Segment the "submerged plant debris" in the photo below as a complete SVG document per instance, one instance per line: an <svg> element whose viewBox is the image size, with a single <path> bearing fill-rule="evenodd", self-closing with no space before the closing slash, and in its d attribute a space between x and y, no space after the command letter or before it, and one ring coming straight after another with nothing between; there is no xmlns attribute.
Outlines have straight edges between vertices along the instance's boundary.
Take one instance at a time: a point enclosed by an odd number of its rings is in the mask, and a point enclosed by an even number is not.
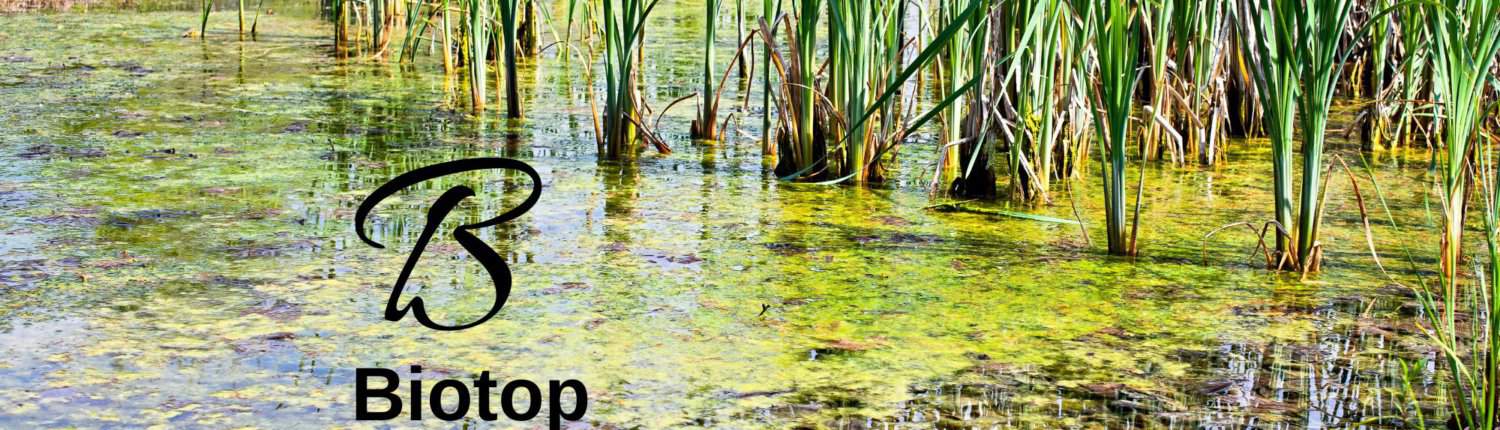
<svg viewBox="0 0 1500 430"><path fill-rule="evenodd" d="M779 182L760 156L758 111L736 111L721 143L688 144L689 108L661 120L674 151L625 165L596 160L583 62L551 60L522 67L527 120L468 115L430 69L335 60L315 12L288 7L261 19L257 41L236 42L227 19L213 21L206 41L180 37L197 20L194 12L23 14L0 22L0 268L0 427L330 426L351 420L353 368L422 365L430 377L494 371L496 379L580 379L590 387L589 423L598 428L803 428L1328 427L1394 425L1397 360L1430 357L1413 325L1410 292L1390 285L1371 260L1349 182L1330 179L1323 272L1307 280L1266 271L1252 253L1257 240L1242 229L1204 235L1226 224L1270 219L1266 145L1237 142L1219 167L1147 167L1140 258L1103 256L1102 210L1097 199L1076 199L1089 246L1067 200L1041 209L971 201L936 210L924 187L935 153L930 135L918 135L883 184L868 188ZM470 330L446 334L382 320L383 302L432 201L447 185L464 183L478 190L446 223L472 222L516 205L526 179L502 173L453 176L389 200L372 221L377 250L355 240L352 217L361 197L394 175L428 164L472 156L518 157L539 169L546 189L533 211L482 236L509 260L516 287L500 316ZM409 284L443 320L464 321L484 313L492 299L487 276L455 243L438 240ZM671 22L649 38L645 95L664 104L696 86L699 7L670 5L656 18ZM1424 152L1370 159L1394 218L1407 226L1426 226ZM1376 224L1375 239L1381 250L1410 249L1420 267L1437 267L1433 229L1399 231ZM1334 138L1330 144L1354 163L1357 144ZM1098 195L1097 181L1075 181L1079 195ZM70 38L20 37L66 31ZM1393 257L1386 267L1413 276ZM1353 116L1336 106L1336 124Z"/></svg>

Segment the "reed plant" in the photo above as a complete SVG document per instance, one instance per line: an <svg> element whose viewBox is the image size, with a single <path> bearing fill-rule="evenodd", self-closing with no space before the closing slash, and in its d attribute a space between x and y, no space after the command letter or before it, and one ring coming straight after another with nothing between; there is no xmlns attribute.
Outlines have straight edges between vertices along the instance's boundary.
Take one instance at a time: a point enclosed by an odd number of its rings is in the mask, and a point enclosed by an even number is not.
<svg viewBox="0 0 1500 430"><path fill-rule="evenodd" d="M1274 220L1278 228L1275 243L1278 256L1290 256L1294 248L1292 236L1285 232L1293 227L1293 212L1292 167L1295 102L1299 89L1293 51L1297 48L1294 35L1290 34L1291 18L1271 14L1271 4L1263 0L1255 2L1242 2L1237 19L1242 51L1251 72L1264 118L1264 126L1272 151ZM1277 6L1291 6L1286 1ZM1282 14L1295 14L1289 9Z"/></svg>
<svg viewBox="0 0 1500 430"><path fill-rule="evenodd" d="M1095 125L1094 94L1093 77L1096 73L1098 65L1095 57L1096 19L1090 18L1096 7L1095 0L1066 0L1071 13L1062 27L1065 36L1061 38L1063 44L1061 64L1066 68L1064 94L1059 95L1067 101L1061 106L1064 150L1058 160L1059 178L1065 177L1071 180L1081 179L1086 168L1094 138L1098 135Z"/></svg>
<svg viewBox="0 0 1500 430"><path fill-rule="evenodd" d="M206 38L206 28L211 9L212 9L212 0L202 0L200 4L200 26L198 34L200 38ZM334 3L341 8L342 4L342 0Z"/></svg>
<svg viewBox="0 0 1500 430"><path fill-rule="evenodd" d="M389 49L403 63L414 63L421 43L440 47L444 74L453 74L463 67L462 81L468 84L470 105L475 112L483 112L488 105L490 77L495 79L495 101L505 100L505 117L522 118L521 87L519 80L519 32L525 24L521 22L522 0L438 0L412 1L368 0L364 1L331 1L332 15L335 22L335 44L341 54L351 46L347 29L350 22L358 26L353 38L364 41L352 45L356 51L368 51L375 60L385 58ZM496 69L490 69L491 61L495 62ZM392 44L399 37L399 44Z"/></svg>
<svg viewBox="0 0 1500 430"><path fill-rule="evenodd" d="M1171 75L1172 58L1170 52L1172 37L1174 11L1176 7L1176 0L1155 0L1147 3L1143 8L1148 25L1149 50L1149 103L1144 114L1148 116L1146 129L1140 143L1141 156L1143 160L1154 160L1160 158L1164 153L1175 163L1182 164L1184 157L1181 150L1181 139L1168 118L1171 110L1168 103L1172 101L1169 97L1172 90Z"/></svg>
<svg viewBox="0 0 1500 430"><path fill-rule="evenodd" d="M1498 82L1492 73L1500 46L1500 2L1486 1L1444 0L1423 3L1421 15L1431 40L1432 91L1437 99L1437 115L1443 126L1442 186L1440 193L1443 214L1441 247L1441 288L1436 293L1424 286L1418 296L1424 307L1427 323L1423 331L1440 351L1439 358L1447 372L1443 381L1450 414L1450 428L1495 429L1500 418L1500 341L1500 319L1493 314L1500 306L1500 182L1493 147L1482 134L1485 118L1495 115L1486 98L1486 87ZM1487 264L1475 273L1475 288L1459 289L1459 276L1470 178L1474 178L1479 195Z"/></svg>
<svg viewBox="0 0 1500 430"><path fill-rule="evenodd" d="M1177 56L1175 63L1184 69L1178 76L1182 107L1176 128L1181 134L1182 152L1196 155L1199 163L1209 165L1218 161L1221 156L1219 149L1225 138L1228 113L1224 82L1229 23L1227 19L1228 0L1197 0L1182 2L1181 7L1175 8L1175 17L1172 25Z"/></svg>
<svg viewBox="0 0 1500 430"><path fill-rule="evenodd" d="M1002 7L992 7L989 0L974 4L982 11L958 20L955 15L966 11L971 4L965 1L949 0L941 3L933 15L938 23L949 26L958 32L940 47L945 51L932 63L939 96L954 96L953 102L940 112L941 142L938 171L933 172L933 189L938 190L947 175L954 175L948 190L952 195L986 199L996 194L996 158L999 154L994 133L999 122L992 110L1002 102L995 94L1004 89L1004 73L996 56L1007 52L995 36L996 28L1001 28L1002 33L1010 28L998 27L993 22L1005 13ZM962 90L971 80L975 84L968 90Z"/></svg>
<svg viewBox="0 0 1500 430"><path fill-rule="evenodd" d="M643 142L652 142L660 152L669 152L665 145L644 128L640 110L642 104L637 84L638 80L637 64L648 16L657 4L657 0L602 0L603 36L605 40L604 67L606 86L604 109L602 123L598 145L602 158L612 160L624 160L634 158Z"/></svg>
<svg viewBox="0 0 1500 430"><path fill-rule="evenodd" d="M434 3L418 2L409 2L405 15L405 24L406 33L403 38L398 56L400 61L409 63L414 61L424 34L432 28L433 21L438 19L439 14L446 12L447 2L443 1ZM445 73L451 69L445 67ZM449 49L445 49L444 54L448 53ZM445 48L449 46L445 40ZM439 24L447 23L444 21Z"/></svg>
<svg viewBox="0 0 1500 430"><path fill-rule="evenodd" d="M1424 14L1428 33L1431 39L1432 89L1438 101L1438 113L1443 126L1443 186L1441 194L1443 215L1442 272L1449 295L1456 289L1458 269L1462 255L1462 234L1464 227L1467 190L1467 171L1470 152L1479 138L1478 129L1484 117L1483 99L1487 84L1492 81L1489 74L1500 46L1500 2L1481 0L1442 0L1426 3Z"/></svg>
<svg viewBox="0 0 1500 430"><path fill-rule="evenodd" d="M1005 81L998 75L1001 69L995 56L1001 47L994 41L994 22L1004 13L1001 8L992 8L987 0L978 5L984 13L971 15L963 25L963 32L958 35L961 42L949 47L964 49L959 55L946 56L950 61L959 60L949 67L951 78L979 79L978 83L952 105L960 109L950 109L944 114L958 116L956 140L945 143L956 147L957 176L948 190L954 195L970 197L990 197L996 194L996 165L998 151L993 130L999 123L990 110L1000 101L993 93L1003 90ZM1011 70L1019 69L1019 64L1012 55Z"/></svg>
<svg viewBox="0 0 1500 430"><path fill-rule="evenodd" d="M1275 264L1277 268L1290 267L1306 272L1318 270L1321 262L1320 221L1323 195L1321 191L1322 157L1330 105L1343 62L1339 47L1352 6L1352 0L1333 0L1308 3L1292 0L1249 0L1241 3L1238 22L1245 55L1254 77L1272 147L1275 208L1277 231ZM1292 213L1293 133L1299 130L1302 143L1302 168L1294 232ZM1297 129L1292 128L1295 117Z"/></svg>
<svg viewBox="0 0 1500 430"><path fill-rule="evenodd" d="M943 52L934 64L937 92L944 94L952 94L960 86L976 76L975 71L970 65L969 57L973 55L976 43L975 37L958 17L965 4L965 0L938 0L933 18L933 26L937 28L955 26L963 29L959 35L946 41L941 45ZM940 129L941 135L938 158L939 171L937 175L940 179L934 183L942 183L941 178L954 178L960 174L962 159L960 146L965 138L965 132L963 123L967 106L961 101L950 105L940 113Z"/></svg>
<svg viewBox="0 0 1500 430"><path fill-rule="evenodd" d="M817 26L820 15L822 0L794 0L794 16L780 21L786 24L786 36L789 53L783 61L778 62L782 94L777 104L781 121L777 135L777 163L776 172L778 176L802 176L811 171L819 170L823 158L818 154L825 151L824 143L815 139L814 110L817 84L816 79L818 66L815 62ZM776 44L771 34L765 32L767 52L774 56Z"/></svg>
<svg viewBox="0 0 1500 430"><path fill-rule="evenodd" d="M454 30L452 26L451 13L451 5L450 0L442 0L440 5L442 38L441 45L441 50L445 83L451 82L450 78L455 72L456 66L452 48L454 41Z"/></svg>
<svg viewBox="0 0 1500 430"><path fill-rule="evenodd" d="M971 79L952 91L938 94L939 101L924 113L909 119L894 99L910 78L941 56L946 43L960 34L974 16L985 13L987 1L973 0L915 57L898 66L904 39L897 26L903 9L899 1L830 3L826 74L817 73L814 38L819 11L810 6L822 4L821 0L806 0L794 5L797 15L780 20L786 28L788 56L771 49L772 63L781 83L773 93L778 111L776 173L784 179L820 180L826 183L880 181L883 157L895 149L907 134L925 124L974 88L979 78ZM762 31L769 48L777 46L768 32ZM816 85L821 75L827 83L820 92Z"/></svg>
<svg viewBox="0 0 1500 430"><path fill-rule="evenodd" d="M1424 287L1418 294L1427 324L1421 328L1432 343L1438 346L1440 360L1448 372L1443 382L1450 415L1450 428L1494 430L1500 424L1500 366L1500 319L1492 313L1500 307L1500 183L1496 179L1496 167L1492 145L1476 145L1475 153L1477 186L1481 202L1482 230L1485 234L1485 264L1476 267L1474 288L1459 290L1450 286L1438 294ZM1467 324L1459 322L1468 319Z"/></svg>
<svg viewBox="0 0 1500 430"><path fill-rule="evenodd" d="M1301 189L1297 237L1298 241L1297 261L1304 272L1320 270L1322 254L1319 230L1321 223L1322 207L1324 195L1321 191L1322 156L1326 137L1326 130L1337 79L1341 74L1344 57L1340 55L1340 44L1353 4L1353 0L1330 0L1298 5L1304 2L1292 2L1282 7L1292 9L1291 14L1299 20L1295 33L1300 45L1293 55L1299 67L1299 80L1302 87L1297 99L1298 124L1302 139L1302 154Z"/></svg>
<svg viewBox="0 0 1500 430"><path fill-rule="evenodd" d="M240 40L244 40L245 32L245 10L244 0L237 0L238 35Z"/></svg>
<svg viewBox="0 0 1500 430"><path fill-rule="evenodd" d="M540 22L538 18L537 8L534 0L500 0L516 2L513 9L515 13L513 17L518 56L530 58L537 56L540 51Z"/></svg>
<svg viewBox="0 0 1500 430"><path fill-rule="evenodd" d="M746 40L745 29L745 9L744 0L735 0L735 15L736 41L742 41ZM749 71L747 66L750 56L736 55L737 63L738 77L742 79L748 78Z"/></svg>
<svg viewBox="0 0 1500 430"><path fill-rule="evenodd" d="M761 68L766 71L762 76L762 154L766 156L775 156L777 147L771 125L771 116L773 112L771 103L772 91L772 81L771 64L772 54L776 47L770 42L776 39L775 33L777 29L775 23L778 19L781 4L780 0L762 0L761 32L767 42L763 51Z"/></svg>
<svg viewBox="0 0 1500 430"><path fill-rule="evenodd" d="M1101 149L1104 198L1108 249L1113 255L1135 255L1137 251L1135 240L1136 222L1127 233L1125 214L1125 189L1126 149L1137 79L1136 62L1141 36L1139 21L1134 17L1135 3L1128 0L1108 0L1090 11L1096 33L1095 53L1097 60L1097 72L1093 98L1096 132L1103 145Z"/></svg>
<svg viewBox="0 0 1500 430"><path fill-rule="evenodd" d="M1500 426L1500 318L1493 313L1500 308L1500 181L1496 178L1500 169L1495 156L1495 142L1486 142L1479 131L1483 124L1474 124L1476 130L1471 134L1472 166L1464 172L1474 179L1481 210L1481 228L1485 238L1484 264L1475 264L1473 288L1458 289L1454 274L1448 273L1445 261L1443 289L1435 292L1423 284L1417 295L1426 324L1418 327L1438 349L1437 360L1446 371L1439 383L1446 398L1449 415L1447 428L1494 430ZM1493 17L1497 11L1491 5L1451 4L1429 5L1443 10L1429 10L1439 16L1459 11L1448 18L1432 18L1435 29L1450 26L1480 33L1481 37L1465 39L1476 44L1464 46L1477 49L1454 54L1452 40L1437 43L1436 51L1454 59L1472 61L1471 65L1481 67L1494 61L1494 48L1488 48L1500 32L1493 22L1464 9L1446 9L1451 6L1472 7ZM1494 97L1484 100L1484 90L1480 89L1476 113L1494 115ZM1409 388L1412 374L1403 372L1404 394L1411 400L1416 400L1415 391ZM1444 105L1444 114L1466 108L1455 105ZM1415 427L1426 429L1426 423L1418 416ZM1439 59L1436 63L1441 71L1445 62ZM1440 81L1439 85L1451 85L1450 81ZM1443 76L1446 72L1438 71L1434 76ZM1464 131L1449 129L1450 134ZM1460 21L1458 25L1444 21Z"/></svg>
<svg viewBox="0 0 1500 430"><path fill-rule="evenodd" d="M875 159L883 146L895 144L896 137L890 134L891 130L871 121L855 121L854 115L873 110L883 122L897 114L890 103L875 104L874 99L887 84L889 64L895 64L897 51L886 47L900 44L899 36L893 40L889 29L897 24L899 2L855 2L829 1L828 83L825 96L829 102L825 117L831 119L826 126L828 140L841 143L830 147L829 174L834 177L850 176L855 183L881 180L882 172Z"/></svg>
<svg viewBox="0 0 1500 430"><path fill-rule="evenodd" d="M1226 50L1227 56L1226 72L1223 76L1224 80L1225 104L1228 113L1227 134L1234 137L1251 138L1260 138L1266 136L1264 127L1265 119L1254 83L1254 79L1244 46L1244 37L1239 30L1239 24L1231 24L1228 43ZM1231 15L1236 17L1234 7L1230 7Z"/></svg>
<svg viewBox="0 0 1500 430"><path fill-rule="evenodd" d="M1373 0L1365 14L1372 15L1367 25L1371 29L1368 52L1360 68L1364 69L1363 89L1372 101L1362 114L1363 118L1361 136L1362 149L1367 150L1385 149L1389 142L1388 130L1391 116L1394 112L1388 101L1388 72L1395 35L1394 18L1388 14L1380 14L1374 17L1371 13L1390 9L1395 0Z"/></svg>
<svg viewBox="0 0 1500 430"><path fill-rule="evenodd" d="M496 21L500 24L505 74L505 85L506 117L515 119L522 118L520 88L518 70L518 60L521 40L518 35L518 27L520 0L498 0ZM534 34L534 18L527 18L533 30L530 34Z"/></svg>
<svg viewBox="0 0 1500 430"><path fill-rule="evenodd" d="M465 44L462 59L464 57L470 92L471 104L474 111L479 112L484 110L486 103L487 73L486 69L491 30L489 18L491 16L489 0L465 0L464 35Z"/></svg>
<svg viewBox="0 0 1500 430"><path fill-rule="evenodd" d="M568 0L566 8L564 37L561 41L563 52L561 56L566 62L570 57L572 52L572 42L573 30L575 26L575 19L577 15L577 7L579 0Z"/></svg>
<svg viewBox="0 0 1500 430"><path fill-rule="evenodd" d="M369 31L368 50L378 56L384 53L385 44L388 40L388 29L387 20L394 17L387 0L366 0L363 26Z"/></svg>
<svg viewBox="0 0 1500 430"><path fill-rule="evenodd" d="M700 108L697 118L690 123L690 135L693 139L714 140L718 139L716 122L718 107L718 98L714 89L714 70L718 19L723 0L705 0L705 22L703 52L702 92L700 94Z"/></svg>
<svg viewBox="0 0 1500 430"><path fill-rule="evenodd" d="M1426 77L1430 73L1428 39L1423 8L1415 7L1404 7L1394 9L1396 26L1399 36L1399 49L1401 58L1398 76L1400 92L1394 116L1395 128L1393 133L1394 145L1412 147L1418 134L1417 113L1417 99L1430 80Z"/></svg>
<svg viewBox="0 0 1500 430"><path fill-rule="evenodd" d="M852 2L830 1L828 5L829 31L829 77L826 95L829 99L829 112L859 112L866 108L873 80L880 70L870 70L884 65L876 62L875 53L880 51L875 44L877 6L876 2ZM830 173L837 175L852 173L854 169L867 165L866 154L872 135L867 124L851 125L841 124L827 124L828 135L834 140L844 140L842 155L830 158Z"/></svg>
<svg viewBox="0 0 1500 430"><path fill-rule="evenodd" d="M1006 120L1000 122L1000 138L1008 148L1006 160L1010 194L1017 201L1043 203L1050 201L1051 182L1060 170L1059 153L1066 154L1062 130L1064 121L1061 114L1067 103L1067 94L1072 89L1068 72L1073 54L1064 44L1071 12L1067 3L1060 0L1035 2L1003 2L996 15L1009 18L997 20L1005 26L995 43L996 47L991 55L1004 53L996 93L990 97L999 101ZM970 178L979 163L964 166L963 178ZM974 54L979 64L990 63L983 51ZM979 125L971 120L965 126L972 127ZM966 161L972 157L965 152L962 159ZM983 108L975 105L969 112ZM968 186L971 190L977 185L969 182Z"/></svg>

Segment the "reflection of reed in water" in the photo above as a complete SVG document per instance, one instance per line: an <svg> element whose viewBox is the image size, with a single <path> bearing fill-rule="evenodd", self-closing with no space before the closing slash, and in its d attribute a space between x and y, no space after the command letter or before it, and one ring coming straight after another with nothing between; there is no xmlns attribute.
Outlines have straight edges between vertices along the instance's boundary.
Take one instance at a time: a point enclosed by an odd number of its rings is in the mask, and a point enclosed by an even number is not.
<svg viewBox="0 0 1500 430"><path fill-rule="evenodd" d="M994 425L1060 425L1064 423L1146 428L1353 428L1414 423L1414 413L1400 402L1400 366L1389 351L1399 340L1388 323L1369 319L1349 320L1359 309L1315 310L1319 335L1309 343L1266 342L1231 342L1205 352L1178 350L1176 358L1190 366L1190 374L1149 390L1122 383L1102 382L1071 385L1048 379L1056 372L986 363L975 367L939 385L913 387L913 400L903 404L893 416L881 418L851 417L843 424L871 422L896 428L929 428L938 421L965 428L988 428ZM1437 393L1429 389L1437 373L1426 367L1413 382L1428 418L1439 415L1431 401ZM1047 415L1056 421L1034 421Z"/></svg>
<svg viewBox="0 0 1500 430"><path fill-rule="evenodd" d="M604 237L609 243L624 244L633 242L630 232L630 223L620 221L635 218L635 207L639 198L638 181L640 172L637 167L629 163L599 162L598 167L604 191L604 206L603 211L606 219L603 223L604 229Z"/></svg>

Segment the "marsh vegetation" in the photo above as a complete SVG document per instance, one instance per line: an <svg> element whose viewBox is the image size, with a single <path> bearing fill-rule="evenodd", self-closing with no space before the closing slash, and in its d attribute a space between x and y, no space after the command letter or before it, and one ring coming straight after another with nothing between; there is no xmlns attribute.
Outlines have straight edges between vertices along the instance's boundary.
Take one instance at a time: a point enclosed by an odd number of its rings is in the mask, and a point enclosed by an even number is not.
<svg viewBox="0 0 1500 430"><path fill-rule="evenodd" d="M527 360L508 377L568 377L601 387L590 421L619 427L1126 426L1494 428L1497 410L1500 327L1500 190L1497 186L1500 2L1489 0L1107 0L745 1L569 0L325 0L315 3L239 1L183 4L167 10L0 16L0 105L4 103L0 177L0 290L13 299L0 310L0 355L17 357L0 369L0 400L25 405L0 426L249 422L265 425L336 422L352 366L417 364L449 375ZM347 223L356 196L395 174L439 161L482 155L524 159L541 170L547 191L533 213L483 238L511 261L517 290L503 315L468 334L374 349L401 334L375 313L391 262L403 255L351 246ZM485 303L483 277L454 250L436 246L437 266L411 283L462 321ZM397 248L408 244L436 187L404 195L374 233ZM514 177L474 175L481 198L457 211L477 220L519 197ZM59 28L79 29L73 43L26 36ZM106 411L93 417L58 413L84 405ZM116 373L153 384L120 385Z"/></svg>

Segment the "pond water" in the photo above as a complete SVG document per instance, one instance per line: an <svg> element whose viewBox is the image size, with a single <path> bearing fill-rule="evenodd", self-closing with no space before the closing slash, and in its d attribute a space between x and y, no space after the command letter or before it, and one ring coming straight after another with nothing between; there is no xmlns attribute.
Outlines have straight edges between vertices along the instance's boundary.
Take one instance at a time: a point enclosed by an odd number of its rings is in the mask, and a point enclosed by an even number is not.
<svg viewBox="0 0 1500 430"><path fill-rule="evenodd" d="M903 149L890 182L869 188L778 182L760 156L760 109L733 103L732 137L711 145L686 139L691 108L677 108L660 121L672 155L645 154L631 166L595 158L586 63L559 59L553 50L523 69L525 121L467 114L428 57L408 68L332 56L330 29L306 7L289 5L261 18L257 40L236 42L231 14L217 13L206 41L182 37L198 18L192 11L0 15L0 278L0 427L320 427L351 424L354 368L423 366L425 378L466 377L487 370L498 379L580 379L590 387L586 428L914 428L1377 428L1396 425L1399 357L1418 367L1417 391L1434 390L1409 291L1388 281L1371 259L1350 179L1339 169L1329 179L1324 272L1306 279L1266 271L1252 253L1257 239L1240 226L1203 239L1208 232L1235 221L1262 223L1271 216L1268 152L1263 142L1236 142L1220 167L1148 166L1138 260L1105 257L1097 172L1087 173L1049 207L1020 208L977 202L972 207L1026 211L1072 220L1074 200L1092 244L1077 226L969 212L940 212L925 188L935 158L931 135L920 135ZM445 225L490 217L518 203L529 186L523 176L495 173L454 176L390 200L377 210L372 237L389 248L368 248L353 235L353 208L377 185L415 167L476 155L521 158L539 170L545 187L539 204L525 216L482 234L508 261L515 280L511 298L499 316L470 331L438 332L381 319L386 296L438 193L454 183L478 190ZM1374 241L1392 275L1406 279L1437 266L1425 152L1367 155L1368 175L1352 143L1339 138L1332 149L1350 163L1375 218ZM695 2L666 6L652 21L643 86L658 107L697 88L702 19ZM470 321L493 300L487 276L456 244L439 240L430 246L404 297L420 294L441 321ZM422 426L471 428L513 424L428 420ZM1402 229L1386 224L1370 173Z"/></svg>

